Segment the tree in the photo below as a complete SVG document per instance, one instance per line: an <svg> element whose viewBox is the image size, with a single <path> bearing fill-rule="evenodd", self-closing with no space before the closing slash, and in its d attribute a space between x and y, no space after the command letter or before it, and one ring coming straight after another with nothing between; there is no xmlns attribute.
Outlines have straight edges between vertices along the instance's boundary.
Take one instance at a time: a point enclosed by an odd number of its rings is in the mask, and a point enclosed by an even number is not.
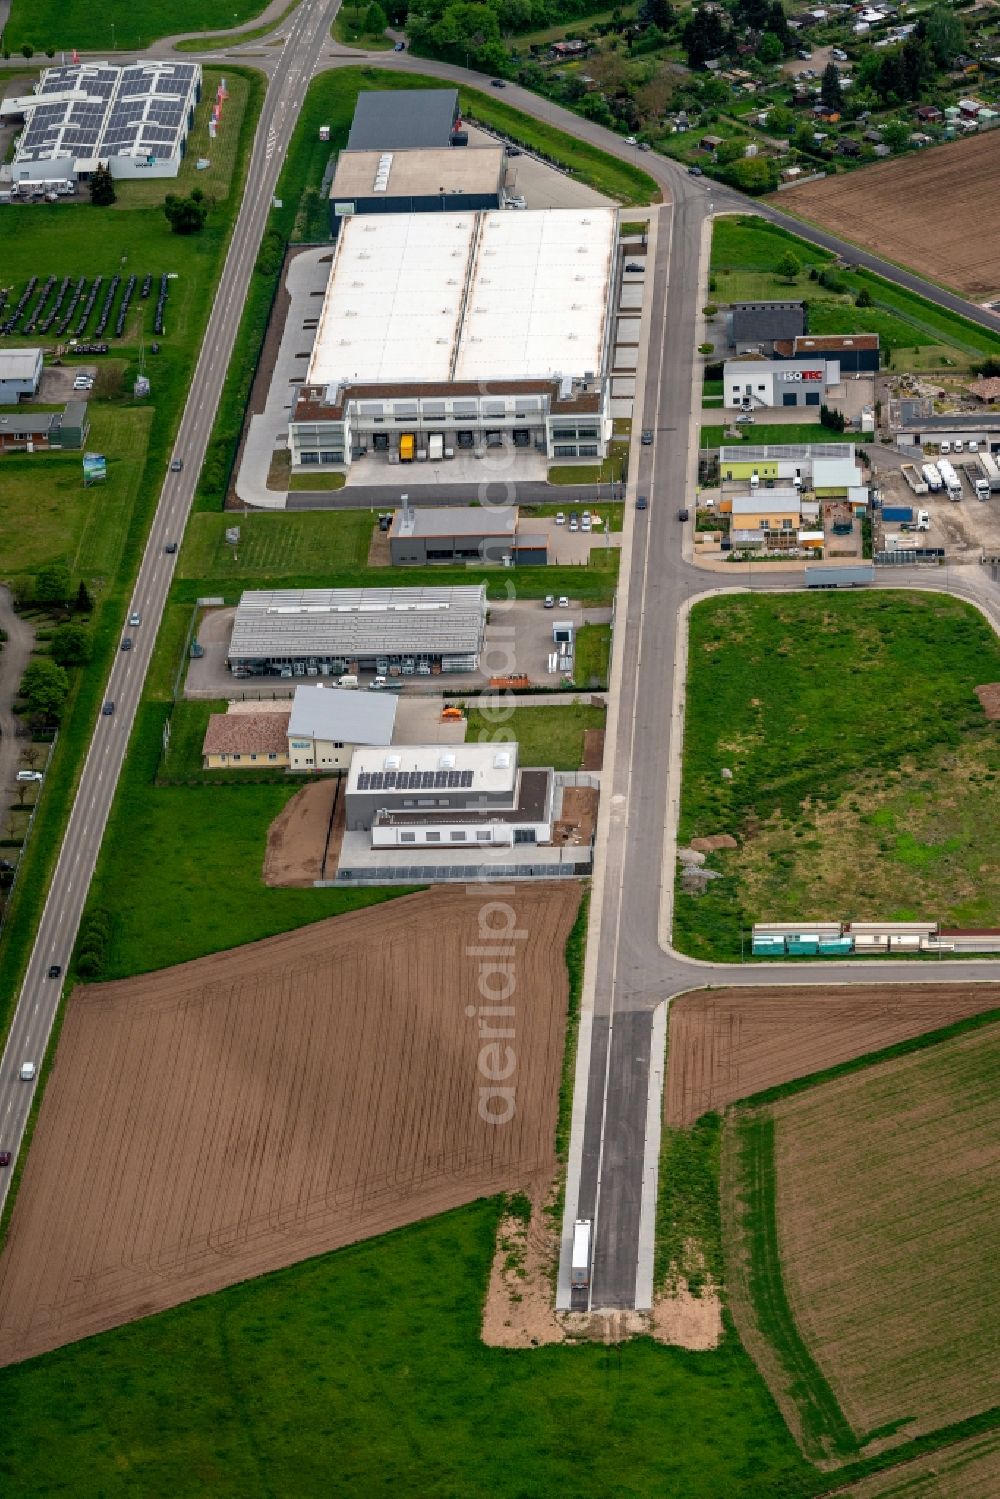
<svg viewBox="0 0 1000 1499"><path fill-rule="evenodd" d="M197 233L203 228L208 212L208 206L200 189L195 188L187 198L168 193L164 203L164 211L173 232L182 236Z"/></svg>
<svg viewBox="0 0 1000 1499"><path fill-rule="evenodd" d="M784 49L781 39L772 32L768 31L762 35L757 51L758 60L764 65L772 65L782 60Z"/></svg>
<svg viewBox="0 0 1000 1499"><path fill-rule="evenodd" d="M71 591L71 578L69 568L65 562L57 561L42 566L36 575L33 599L38 603L64 605L68 602Z"/></svg>
<svg viewBox="0 0 1000 1499"><path fill-rule="evenodd" d="M25 59L29 59L33 56L34 50L30 44L24 43L20 49L22 54Z"/></svg>
<svg viewBox="0 0 1000 1499"><path fill-rule="evenodd" d="M909 126L901 121L895 120L887 123L883 130L883 140L893 153L897 153L906 149L909 145L910 131Z"/></svg>
<svg viewBox="0 0 1000 1499"><path fill-rule="evenodd" d="M829 110L839 112L843 105L843 96L839 72L835 64L831 62L825 68L822 75L820 89L820 96L822 104Z"/></svg>
<svg viewBox="0 0 1000 1499"><path fill-rule="evenodd" d="M90 613L93 608L93 601L85 582L81 579L73 607L75 612L79 614Z"/></svg>
<svg viewBox="0 0 1000 1499"><path fill-rule="evenodd" d="M385 31L388 25L388 18L384 10L377 0L372 0L365 14L363 29L366 34L373 36L381 36Z"/></svg>
<svg viewBox="0 0 1000 1499"><path fill-rule="evenodd" d="M116 200L116 191L112 175L107 167L99 165L92 176L90 186L91 201L96 206L111 206Z"/></svg>
<svg viewBox="0 0 1000 1499"><path fill-rule="evenodd" d="M30 714L34 717L52 722L59 722L69 689L69 680L65 670L48 657L38 657L29 663L21 682L21 693L25 700Z"/></svg>
<svg viewBox="0 0 1000 1499"><path fill-rule="evenodd" d="M743 156L748 141L746 137L724 140L717 148L715 152L716 161L722 165L734 162Z"/></svg>
<svg viewBox="0 0 1000 1499"><path fill-rule="evenodd" d="M869 308L873 306L873 298L871 292L868 287L862 287L855 299L855 305L860 308Z"/></svg>
<svg viewBox="0 0 1000 1499"><path fill-rule="evenodd" d="M801 262L792 250L787 250L780 258L776 266L776 273L784 280L790 283L796 280L801 270Z"/></svg>
<svg viewBox="0 0 1000 1499"><path fill-rule="evenodd" d="M682 43L690 66L694 69L703 68L706 62L719 55L725 48L730 34L721 16L714 9L710 11L700 7L693 12L682 33Z"/></svg>
<svg viewBox="0 0 1000 1499"><path fill-rule="evenodd" d="M639 10L639 19L648 25L657 27L661 32L668 32L674 24L674 11L670 0L642 0Z"/></svg>
<svg viewBox="0 0 1000 1499"><path fill-rule="evenodd" d="M941 69L948 69L959 54L963 52L966 40L963 22L949 4L937 4L918 25L916 35L927 42L934 64Z"/></svg>
<svg viewBox="0 0 1000 1499"><path fill-rule="evenodd" d="M91 657L91 638L89 630L82 624L77 622L68 622L61 625L54 631L51 643L51 657L59 666L66 667L85 664Z"/></svg>
<svg viewBox="0 0 1000 1499"><path fill-rule="evenodd" d="M747 158L742 158L724 169L725 180L740 190L752 195L758 195L773 191L777 186L779 178L778 167L772 158L761 155Z"/></svg>
<svg viewBox="0 0 1000 1499"><path fill-rule="evenodd" d="M820 424L830 430L842 433L847 425L844 414L823 404L820 408Z"/></svg>

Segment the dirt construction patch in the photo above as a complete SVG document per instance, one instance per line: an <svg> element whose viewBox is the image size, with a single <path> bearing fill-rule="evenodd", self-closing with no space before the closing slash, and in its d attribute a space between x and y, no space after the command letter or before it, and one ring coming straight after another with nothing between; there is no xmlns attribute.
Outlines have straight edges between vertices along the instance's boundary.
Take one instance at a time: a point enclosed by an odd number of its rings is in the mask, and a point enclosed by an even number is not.
<svg viewBox="0 0 1000 1499"><path fill-rule="evenodd" d="M882 256L957 289L979 302L1000 292L1000 202L994 189L1000 173L1000 133L989 131L966 139L877 164L845 176L833 176L774 197L779 205ZM975 231L960 235L940 233L942 224L960 224L975 203ZM872 214L872 203L878 203L878 214Z"/></svg>
<svg viewBox="0 0 1000 1499"><path fill-rule="evenodd" d="M1000 1007L1000 985L915 983L906 985L767 987L696 992L679 997L669 1008L668 1068L665 1092L665 1123L672 1127L689 1127L703 1114L775 1085L810 1074L976 1014Z"/></svg>
<svg viewBox="0 0 1000 1499"><path fill-rule="evenodd" d="M991 683L976 686L975 691L984 711L985 717L990 721L1000 720L1000 683Z"/></svg>
<svg viewBox="0 0 1000 1499"><path fill-rule="evenodd" d="M289 801L269 828L264 865L264 882L271 887L309 887L319 878L332 878L336 868L344 822L344 808L340 778L329 777L308 784Z"/></svg>
<svg viewBox="0 0 1000 1499"><path fill-rule="evenodd" d="M564 946L581 897L578 885L562 882L521 887L512 895L438 888L134 980L79 989L71 996L0 1269L0 1364L13 1363L227 1285L551 1173L567 998Z"/></svg>

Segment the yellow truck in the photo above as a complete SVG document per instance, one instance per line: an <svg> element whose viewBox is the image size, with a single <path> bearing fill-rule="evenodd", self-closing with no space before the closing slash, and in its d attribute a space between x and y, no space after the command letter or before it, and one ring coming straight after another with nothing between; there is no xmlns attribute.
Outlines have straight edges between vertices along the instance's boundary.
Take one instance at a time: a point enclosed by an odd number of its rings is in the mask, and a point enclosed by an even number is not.
<svg viewBox="0 0 1000 1499"><path fill-rule="evenodd" d="M400 446L399 455L401 463L408 463L413 461L414 455L414 435L411 433L402 433L400 436Z"/></svg>

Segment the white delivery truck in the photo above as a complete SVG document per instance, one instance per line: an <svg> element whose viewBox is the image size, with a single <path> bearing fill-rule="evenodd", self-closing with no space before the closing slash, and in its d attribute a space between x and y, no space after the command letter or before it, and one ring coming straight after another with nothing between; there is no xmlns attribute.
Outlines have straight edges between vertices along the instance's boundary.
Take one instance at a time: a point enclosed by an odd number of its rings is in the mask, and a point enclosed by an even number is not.
<svg viewBox="0 0 1000 1499"><path fill-rule="evenodd" d="M430 461L440 461L443 457L443 435L438 433L431 433L428 439L428 456Z"/></svg>

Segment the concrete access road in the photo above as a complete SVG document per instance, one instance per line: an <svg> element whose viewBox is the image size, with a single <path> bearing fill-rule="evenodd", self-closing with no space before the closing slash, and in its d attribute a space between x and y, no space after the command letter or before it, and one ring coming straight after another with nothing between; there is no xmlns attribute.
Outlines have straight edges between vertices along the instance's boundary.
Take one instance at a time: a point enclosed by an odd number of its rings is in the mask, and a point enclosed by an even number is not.
<svg viewBox="0 0 1000 1499"><path fill-rule="evenodd" d="M114 708L97 719L75 800L0 1065L0 1150L18 1151L38 1082L19 1081L20 1066L28 1060L40 1070L61 996L61 975L68 965L173 573L175 557L166 547L179 544L184 531L280 167L308 84L337 10L337 0L303 0L286 28L287 39L273 65L251 158L242 204L173 450L184 466L167 473L130 607L142 613L140 626L122 631L133 636L133 650L117 655L105 691L105 702ZM0 1207L5 1199L12 1173L7 1169L0 1178ZM60 977L48 977L51 967L60 968Z"/></svg>

